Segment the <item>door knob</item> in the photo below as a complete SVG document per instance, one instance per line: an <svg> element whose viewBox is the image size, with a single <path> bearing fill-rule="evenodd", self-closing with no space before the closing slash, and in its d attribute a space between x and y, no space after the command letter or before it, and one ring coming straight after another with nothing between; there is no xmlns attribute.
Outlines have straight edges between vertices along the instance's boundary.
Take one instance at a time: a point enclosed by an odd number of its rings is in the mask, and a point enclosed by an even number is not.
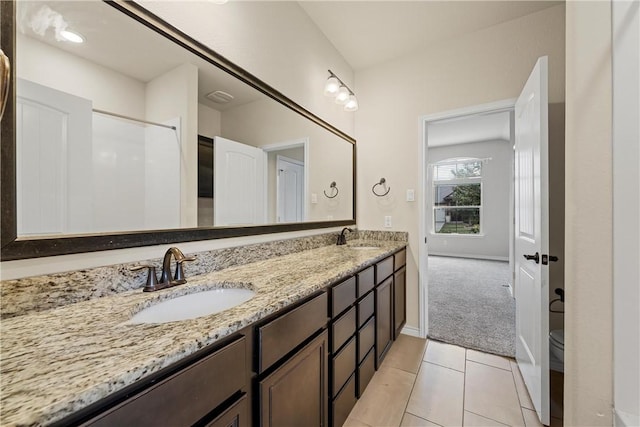
<svg viewBox="0 0 640 427"><path fill-rule="evenodd" d="M538 252L537 252L533 255L529 255L525 254L523 255L525 259L535 261L536 264L539 264L540 260L540 257Z"/></svg>

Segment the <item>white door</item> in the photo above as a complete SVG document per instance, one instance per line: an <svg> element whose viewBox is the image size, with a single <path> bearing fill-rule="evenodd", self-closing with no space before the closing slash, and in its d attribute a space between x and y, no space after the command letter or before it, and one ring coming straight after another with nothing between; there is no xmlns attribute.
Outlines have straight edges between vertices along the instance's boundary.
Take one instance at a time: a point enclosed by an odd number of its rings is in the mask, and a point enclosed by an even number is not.
<svg viewBox="0 0 640 427"><path fill-rule="evenodd" d="M17 79L17 95L16 128L17 232L19 236L34 235L45 235L88 232L92 231L93 198L92 159L92 102L88 100L22 79Z"/></svg>
<svg viewBox="0 0 640 427"><path fill-rule="evenodd" d="M277 156L277 223L294 222L298 222L304 219L303 209L304 169L304 163L282 156Z"/></svg>
<svg viewBox="0 0 640 427"><path fill-rule="evenodd" d="M540 57L537 62L515 105L515 283L516 309L516 358L540 421L549 426L549 358L548 335L549 274L547 262L548 252L548 91L548 57Z"/></svg>
<svg viewBox="0 0 640 427"><path fill-rule="evenodd" d="M238 226L264 224L265 220L264 156L264 150L220 137L214 137L214 226Z"/></svg>

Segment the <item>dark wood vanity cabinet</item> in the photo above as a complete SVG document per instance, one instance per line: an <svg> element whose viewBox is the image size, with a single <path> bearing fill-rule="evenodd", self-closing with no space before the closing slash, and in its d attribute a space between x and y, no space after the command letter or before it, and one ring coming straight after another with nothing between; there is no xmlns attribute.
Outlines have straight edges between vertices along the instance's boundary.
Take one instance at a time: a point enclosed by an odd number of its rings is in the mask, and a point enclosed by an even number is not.
<svg viewBox="0 0 640 427"><path fill-rule="evenodd" d="M376 264L376 285L375 289L376 319L376 370L380 366L393 342L400 335L402 328L406 322L406 249L402 249L391 256L381 261Z"/></svg>
<svg viewBox="0 0 640 427"><path fill-rule="evenodd" d="M406 322L406 267L402 266L399 270L394 273L394 278L393 282L394 286L394 340L397 339L400 334L402 329Z"/></svg>
<svg viewBox="0 0 640 427"><path fill-rule="evenodd" d="M339 282L236 333L88 408L62 421L58 425L112 426L117 425L155 426L159 425L223 427L265 426L341 426L366 388L406 321L406 250L403 249Z"/></svg>
<svg viewBox="0 0 640 427"><path fill-rule="evenodd" d="M328 425L329 375L329 334L327 330L328 314L328 299L326 291L318 295L290 310L275 315L256 326L257 349L255 367L256 374L256 395L255 418L259 426L296 426L323 427Z"/></svg>
<svg viewBox="0 0 640 427"><path fill-rule="evenodd" d="M231 338L231 342L220 345L214 345L205 350L205 355L196 354L186 363L180 363L172 367L173 372L167 373L162 371L135 385L136 389L126 389L111 398L111 404L102 402L100 406L91 406L73 419L64 420L60 425L118 426L122 425L149 426L167 425L186 426L197 424L221 427L250 425L250 414L247 402L250 398L250 386L247 367L250 366L250 340L245 331ZM91 416L91 412L100 414Z"/></svg>
<svg viewBox="0 0 640 427"><path fill-rule="evenodd" d="M394 335L394 341L400 335L402 328L406 322L406 249L403 249L394 254Z"/></svg>
<svg viewBox="0 0 640 427"><path fill-rule="evenodd" d="M327 361L328 353L328 334L325 329L323 332L288 359L274 371L258 382L259 398L259 414L260 426L276 427L281 426L299 426L320 427L328 425L328 394L327 379L328 365Z"/></svg>
<svg viewBox="0 0 640 427"><path fill-rule="evenodd" d="M376 313L376 370L379 368L392 344L394 338L393 315L393 277L389 277L381 283L375 287Z"/></svg>

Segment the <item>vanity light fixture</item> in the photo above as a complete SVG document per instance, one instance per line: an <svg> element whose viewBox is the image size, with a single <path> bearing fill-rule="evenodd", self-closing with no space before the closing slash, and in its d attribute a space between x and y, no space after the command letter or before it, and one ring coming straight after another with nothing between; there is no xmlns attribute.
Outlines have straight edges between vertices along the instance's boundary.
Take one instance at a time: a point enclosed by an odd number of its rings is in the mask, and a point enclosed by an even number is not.
<svg viewBox="0 0 640 427"><path fill-rule="evenodd" d="M69 30L61 30L59 34L64 40L75 43L82 43L84 42L84 38L79 33Z"/></svg>
<svg viewBox="0 0 640 427"><path fill-rule="evenodd" d="M326 96L334 97L335 103L344 105L344 110L350 112L358 110L358 101L353 91L329 69L329 77L325 83L324 92Z"/></svg>

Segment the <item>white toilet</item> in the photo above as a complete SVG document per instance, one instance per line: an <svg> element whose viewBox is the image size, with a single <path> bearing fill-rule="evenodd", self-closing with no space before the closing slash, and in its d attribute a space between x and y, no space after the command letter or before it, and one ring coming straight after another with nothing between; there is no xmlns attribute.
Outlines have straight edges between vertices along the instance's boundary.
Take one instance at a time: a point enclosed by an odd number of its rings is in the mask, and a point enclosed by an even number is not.
<svg viewBox="0 0 640 427"><path fill-rule="evenodd" d="M550 331L549 336L550 362L550 369L560 372L564 372L563 366L564 356L564 329L557 329Z"/></svg>

